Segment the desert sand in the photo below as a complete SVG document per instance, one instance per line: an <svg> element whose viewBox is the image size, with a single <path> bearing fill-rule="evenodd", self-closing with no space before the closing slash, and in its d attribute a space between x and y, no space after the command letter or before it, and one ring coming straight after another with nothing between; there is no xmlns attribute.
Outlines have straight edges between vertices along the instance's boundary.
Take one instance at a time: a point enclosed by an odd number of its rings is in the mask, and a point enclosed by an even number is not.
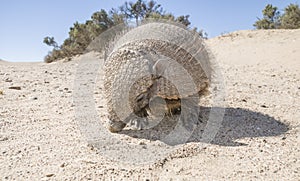
<svg viewBox="0 0 300 181"><path fill-rule="evenodd" d="M251 31L247 30L235 32L206 40L207 44L221 68L225 84L226 94L225 116L217 135L211 143L203 143L194 139L188 143L169 147L159 140L136 136L129 131L117 134L105 132L106 137L113 137L119 140L115 143L107 141L106 145L102 145L102 149L117 147L120 141L130 143L132 148L139 148L147 150L155 149L157 145L172 151L154 162L137 165L114 159L88 142L76 119L77 106L74 102L74 82L78 81L76 75L81 57L76 57L71 61L66 62L62 61L48 64L44 63L12 63L0 61L0 180L178 180L299 180L300 176L300 57L300 30L285 30ZM106 121L105 103L102 92L103 61L98 54L90 53L98 62L99 70L93 79L86 80L87 83L96 83L96 87L93 91L96 111L98 115L97 119L101 125ZM129 148L118 147L125 157L133 154ZM87 66L96 62L86 62Z"/></svg>

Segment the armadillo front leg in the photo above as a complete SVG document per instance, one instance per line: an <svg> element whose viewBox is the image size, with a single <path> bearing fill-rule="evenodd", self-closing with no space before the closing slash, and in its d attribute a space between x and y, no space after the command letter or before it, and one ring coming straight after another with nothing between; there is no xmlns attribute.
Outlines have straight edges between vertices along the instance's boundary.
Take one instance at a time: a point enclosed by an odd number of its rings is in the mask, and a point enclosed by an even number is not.
<svg viewBox="0 0 300 181"><path fill-rule="evenodd" d="M125 126L129 123L129 124L135 126L138 130L143 129L148 123L147 115L148 117L148 115L146 110L148 106L149 98L148 92L138 95L134 102L136 103L132 105L133 112L130 114L123 120L116 119L117 117L113 111L111 113L109 119L109 124L108 128L110 132L116 133L122 131Z"/></svg>
<svg viewBox="0 0 300 181"><path fill-rule="evenodd" d="M127 124L121 121L114 121L110 120L109 123L109 124L108 128L110 132L115 133L120 132L126 125Z"/></svg>

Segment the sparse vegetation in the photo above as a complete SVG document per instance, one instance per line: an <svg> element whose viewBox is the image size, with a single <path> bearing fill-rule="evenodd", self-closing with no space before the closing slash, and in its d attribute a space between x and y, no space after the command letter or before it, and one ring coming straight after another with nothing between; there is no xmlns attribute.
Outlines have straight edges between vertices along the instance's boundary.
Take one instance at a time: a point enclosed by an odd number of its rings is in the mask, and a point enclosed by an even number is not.
<svg viewBox="0 0 300 181"><path fill-rule="evenodd" d="M93 40L103 32L113 26L122 23L126 23L132 20L135 20L137 24L142 20L146 18L160 19L164 19L182 23L186 26L188 26L191 24L189 20L189 15L184 15L177 17L170 13L166 13L161 6L161 5L152 0L148 1L142 0L138 0L135 2L126 2L118 8L113 8L107 13L103 8L99 11L92 14L91 19L83 23L76 22L70 29L68 38L64 40L63 44L59 46L53 37L45 37L43 42L47 45L53 47L53 50L48 53L44 60L48 63L55 61L59 59L68 58L80 54L84 53L87 47L91 42ZM197 27L193 30L198 32L200 36L208 36L203 30L197 31Z"/></svg>
<svg viewBox="0 0 300 181"><path fill-rule="evenodd" d="M298 4L291 4L285 8L284 12L285 12L281 18L281 24L282 28L292 29L296 29L300 28L300 9Z"/></svg>
<svg viewBox="0 0 300 181"><path fill-rule="evenodd" d="M263 14L263 18L255 22L254 26L258 29L271 29L278 28L280 25L279 19L280 15L280 11L279 13L278 8L273 6L274 5L268 4L262 12Z"/></svg>
<svg viewBox="0 0 300 181"><path fill-rule="evenodd" d="M270 4L269 4L262 10L263 16L262 20L258 18L258 21L255 22L253 26L254 26L258 29L296 29L300 28L300 9L298 4L291 4L287 6L284 10L283 14L281 14L278 10L278 8Z"/></svg>

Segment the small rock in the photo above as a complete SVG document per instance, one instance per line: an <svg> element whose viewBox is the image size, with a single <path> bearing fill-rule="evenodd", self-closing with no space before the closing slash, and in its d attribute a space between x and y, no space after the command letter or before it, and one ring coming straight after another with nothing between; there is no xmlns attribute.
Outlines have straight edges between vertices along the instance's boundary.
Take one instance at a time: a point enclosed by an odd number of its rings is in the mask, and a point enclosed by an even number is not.
<svg viewBox="0 0 300 181"><path fill-rule="evenodd" d="M12 86L10 87L9 88L9 89L20 90L21 90L21 87L19 86Z"/></svg>
<svg viewBox="0 0 300 181"><path fill-rule="evenodd" d="M266 143L268 142L264 139L263 142Z"/></svg>
<svg viewBox="0 0 300 181"><path fill-rule="evenodd" d="M8 82L12 82L12 79L7 78L3 81Z"/></svg>
<svg viewBox="0 0 300 181"><path fill-rule="evenodd" d="M261 105L262 108L269 108L265 105Z"/></svg>
<svg viewBox="0 0 300 181"><path fill-rule="evenodd" d="M66 163L64 163L59 166L62 168L66 166Z"/></svg>
<svg viewBox="0 0 300 181"><path fill-rule="evenodd" d="M54 176L54 174L47 174L46 177L50 177Z"/></svg>
<svg viewBox="0 0 300 181"><path fill-rule="evenodd" d="M8 139L8 137L0 137L0 141L7 141Z"/></svg>
<svg viewBox="0 0 300 181"><path fill-rule="evenodd" d="M139 143L137 144L141 145L145 145L147 144L143 141L139 141Z"/></svg>
<svg viewBox="0 0 300 181"><path fill-rule="evenodd" d="M4 94L2 90L0 90L0 95L3 95Z"/></svg>

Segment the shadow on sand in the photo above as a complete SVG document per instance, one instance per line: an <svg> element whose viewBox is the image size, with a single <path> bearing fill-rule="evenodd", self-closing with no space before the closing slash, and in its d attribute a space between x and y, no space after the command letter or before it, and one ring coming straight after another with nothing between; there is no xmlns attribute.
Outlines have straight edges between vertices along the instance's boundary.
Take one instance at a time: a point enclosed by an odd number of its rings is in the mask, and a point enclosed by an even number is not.
<svg viewBox="0 0 300 181"><path fill-rule="evenodd" d="M241 108L225 108L225 114L222 123L222 125L212 142L210 143L225 146L242 146L246 144L241 143L235 141L238 139L245 138L262 137L266 137L275 136L283 134L289 130L289 126L281 122L268 115ZM120 132L120 134L124 134L136 138L141 138L151 140L153 141L158 140L163 140L162 138L172 131L176 125L177 121L172 121L165 119L154 127L144 130L138 130L126 129ZM199 123L187 142L200 142L201 136L206 125L209 115L211 108L207 107L200 107Z"/></svg>

